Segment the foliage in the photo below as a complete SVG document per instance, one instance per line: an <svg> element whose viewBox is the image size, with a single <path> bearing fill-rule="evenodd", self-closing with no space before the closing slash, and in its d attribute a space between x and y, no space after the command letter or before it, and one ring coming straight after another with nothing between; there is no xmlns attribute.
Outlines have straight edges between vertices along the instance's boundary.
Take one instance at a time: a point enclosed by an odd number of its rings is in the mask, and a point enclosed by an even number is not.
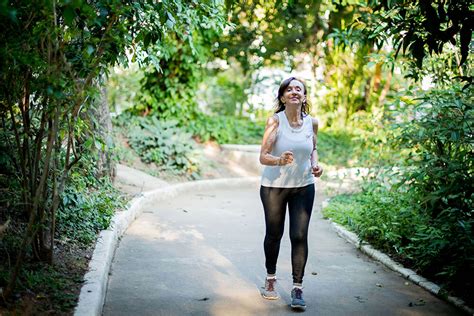
<svg viewBox="0 0 474 316"><path fill-rule="evenodd" d="M384 110L387 96L398 88L393 85L397 78L393 71L396 66L400 67L401 63L396 62L394 54L388 46L375 46L373 38L364 34L357 26L357 22L365 18L370 10L363 1L350 1L346 4L339 2L333 3L327 21L327 28L321 37L321 43L315 45L317 62L324 67L324 78L321 84L322 92L318 99L318 104L327 117L327 125L338 127L346 126L353 117L362 111L368 114L377 113Z"/></svg>
<svg viewBox="0 0 474 316"><path fill-rule="evenodd" d="M420 266L427 269L442 264L447 267L442 272L455 284L463 281L462 273L472 270L474 263L472 244L474 244L474 222L472 208L474 201L474 183L473 124L474 120L473 89L469 88L462 91L459 86L453 85L451 90L434 90L426 93L416 107L411 121L400 126L402 129L400 142L402 146L411 149L407 163L414 167L404 173L406 183L410 185L410 190L419 196L420 204L430 219L430 224L425 226L423 233L418 236L418 244L412 247L415 254L430 248L433 254L429 257L424 256Z"/></svg>
<svg viewBox="0 0 474 316"><path fill-rule="evenodd" d="M244 74L265 65L291 63L290 55L302 48L305 41L309 42L313 39L312 34L318 33L322 26L320 18L324 13L324 8L321 8L321 1L275 1L235 1L231 3L229 13L230 22L236 26L232 29L228 29L219 43L216 55L226 60L234 58L238 61L244 70Z"/></svg>
<svg viewBox="0 0 474 316"><path fill-rule="evenodd" d="M319 161L328 166L337 168L346 167L375 167L393 164L397 161L397 156L390 144L383 140L386 137L384 131L377 134L368 132L364 134L349 128L345 129L341 128L333 128L318 131L318 147Z"/></svg>
<svg viewBox="0 0 474 316"><path fill-rule="evenodd" d="M22 270L19 279L19 291L26 293L23 298L21 304L26 305L25 308L34 314L42 314L47 313L53 310L60 313L67 313L75 306L77 298L73 290L77 283L81 283L80 276L76 275L69 275L62 269L54 269L52 266L44 264L29 264ZM0 267L0 283L4 283L8 277L8 273ZM17 314L21 314L22 311L12 312L12 315ZM38 304L39 301L43 304Z"/></svg>
<svg viewBox="0 0 474 316"><path fill-rule="evenodd" d="M199 51L200 55L196 54L190 46L178 38L174 38L161 43L160 50L162 57L158 69L152 67L145 73L140 85L140 90L135 108L131 109L133 113L151 113L155 116L163 120L168 120L177 119L183 122L188 121L196 110L195 94L202 72L201 64L205 58L202 47Z"/></svg>
<svg viewBox="0 0 474 316"><path fill-rule="evenodd" d="M15 302L15 306L24 303L28 311L28 304L32 304L34 313L40 314L52 309L58 312L68 312L75 306L77 298L76 288L81 284L83 270L77 268L71 269L62 267L64 259L73 261L72 265L77 266L83 264L85 269L86 263L80 263L87 260L82 256L77 258L70 252L71 248L83 247L94 242L100 230L108 228L111 218L115 211L124 206L124 200L112 186L108 178L97 178L98 171L96 162L97 154L92 155L83 155L80 161L71 170L71 175L66 184L59 207L56 213L55 248L55 267L34 261L34 250L31 246L27 250L28 255L18 275L17 293L22 294L22 299ZM2 190L2 196L0 202L2 224L5 218L10 218L11 222L4 236L0 236L0 288L5 288L11 276L11 268L18 253L26 224L23 217L14 206L21 202L17 193L20 187L19 182L3 176L0 182ZM0 164L7 177L11 171L7 166Z"/></svg>
<svg viewBox="0 0 474 316"><path fill-rule="evenodd" d="M321 84L319 90L323 92L317 96L317 103L320 111L324 113L326 120L328 126L339 128L349 124L352 119L361 113L365 113L369 114L383 110L386 97L392 84L392 76L385 62L388 57L376 62L371 58L367 57L371 51L369 47L365 46L360 46L356 48L342 45L335 40L335 44L325 48L326 52L326 56L322 62L326 69L324 80Z"/></svg>
<svg viewBox="0 0 474 316"><path fill-rule="evenodd" d="M202 18L197 14L192 14L190 9L190 16L182 17L191 21L183 32L169 35L158 43L148 48L146 56L158 56L153 59L151 64L146 70L140 84L140 91L137 97L137 103L131 111L136 114L152 112L154 116L164 120L175 119L185 122L192 118L197 109L196 96L198 85L201 81L204 73L203 65L209 60L211 48L214 44L225 23L223 17L223 7L212 1L213 5L196 4L199 9L205 12ZM192 41L188 40L191 35Z"/></svg>
<svg viewBox="0 0 474 316"><path fill-rule="evenodd" d="M333 198L327 208L324 209L324 215L333 219L340 224L345 225L358 234L361 239L369 242L377 248L393 253L406 260L409 255L407 248L411 243L411 239L418 230L420 226L428 222L428 218L421 213L413 201L415 197L403 187L388 187L377 181L365 183L361 193L353 195L341 195Z"/></svg>
<svg viewBox="0 0 474 316"><path fill-rule="evenodd" d="M272 1L263 3L256 1L238 1L233 3L229 14L231 21L237 25L222 37L216 55L227 60L234 59L238 61L246 73L267 65L284 65L290 72L300 64L312 72L312 78L308 81L311 101L317 106L317 111L326 113L326 126L344 127L355 112L362 111L371 112L373 108L382 107L391 86L392 75L387 65L393 58L393 53L374 48L374 40L366 37L357 29L350 27L354 22L364 16L369 9L365 2L352 0L346 1L326 1ZM320 85L313 80L318 78Z"/></svg>
<svg viewBox="0 0 474 316"><path fill-rule="evenodd" d="M425 93L418 102L409 107L409 118L398 125L397 136L398 147L403 153L405 165L398 173L396 183L392 185L383 185L387 180L377 179L364 187L363 192L354 196L335 198L326 211L326 215L351 228L362 238L382 249L394 253L429 277L437 279L450 289L458 291L463 290L459 294L472 301L473 297L465 294L465 288L474 289L474 280L466 277L474 267L474 222L472 210L474 195L474 178L473 131L474 114L472 88L463 89L458 85L453 85L451 90L433 90Z"/></svg>
<svg viewBox="0 0 474 316"><path fill-rule="evenodd" d="M113 186L108 178L103 178L97 179L95 175L96 171L90 167L95 165L91 156L87 159L83 158L79 166L72 171L69 181L65 188L61 203L57 213L57 238L69 242L89 245L95 241L98 233L102 230L109 228L110 222L116 210L123 208L125 204L125 200Z"/></svg>
<svg viewBox="0 0 474 316"><path fill-rule="evenodd" d="M423 202L425 207L431 210L431 216L435 218L443 214L446 209L453 208L451 213L458 213L461 218L470 214L474 190L474 156L473 151L474 137L472 133L474 119L473 88L462 91L459 86L453 85L451 90L433 90L421 96L421 101L415 107L410 121L397 125L401 131L399 143L403 147L410 149L407 164L416 168L406 173L407 179L415 192L426 197Z"/></svg>
<svg viewBox="0 0 474 316"><path fill-rule="evenodd" d="M363 240L392 255L399 261L415 268L427 277L436 280L444 285L445 290L454 291L468 301L473 302L472 291L474 284L469 272L474 268L474 253L472 228L474 223L472 217L456 223L444 218L433 219L421 202L423 197L412 191L411 185L398 182L401 178L390 175L391 180L385 179L372 180L364 184L362 192L354 195L343 195L333 198L330 203L323 211L324 216L330 218L354 231Z"/></svg>
<svg viewBox="0 0 474 316"><path fill-rule="evenodd" d="M160 121L155 116L139 117L134 117L129 114L124 113L115 120L119 126L126 123L128 132L127 134L128 142L132 148L140 157L144 162L157 164L161 169L171 171L178 173L184 173L193 176L197 176L199 172L199 168L196 161L193 157L193 152L195 148L191 133L186 133L183 128L180 128L177 121Z"/></svg>
<svg viewBox="0 0 474 316"><path fill-rule="evenodd" d="M441 54L447 43L455 44L461 55L457 62L460 67L468 58L473 28L472 19L472 2L467 0L435 1L420 0L388 1L373 0L368 2L371 9L365 16L364 26L368 37L374 40L380 47L389 37L392 41L398 55L400 50L411 58L413 63L412 69L423 67L423 60L429 54ZM415 70L412 75L418 76Z"/></svg>
<svg viewBox="0 0 474 316"><path fill-rule="evenodd" d="M395 120L400 119L400 113L390 109L396 107L391 103L383 108L374 108L371 112L361 111L352 114L351 118L344 126L332 125L331 127L321 126L318 135L318 153L321 162L334 167L371 167L394 166L399 165L401 159L404 159L400 150L393 141L400 133L391 129ZM328 119L327 116L333 114L329 113L322 113L317 115L324 124ZM396 99L400 101L397 96L391 96L389 100ZM401 99L408 102L406 97Z"/></svg>
<svg viewBox="0 0 474 316"><path fill-rule="evenodd" d="M390 108L384 115L398 127L385 134L400 153L400 159L404 164L397 177L399 182L387 185L385 179L378 179L363 188L363 192L354 196L336 198L325 213L354 229L362 238L408 262L427 276L438 280L449 289L453 289L468 300L473 301L471 293L474 285L472 278L465 278L474 267L473 248L473 226L472 209L474 193L473 175L474 171L472 128L473 116L473 93L469 84L462 89L459 83L452 80L457 77L468 81L472 73L466 52L466 37L471 38L471 27L467 22L470 12L465 1L456 2L399 1L395 2L383 2L362 13L345 35L366 36L368 41L375 41L378 46L394 43L397 51L387 61L396 69L396 55L401 47L410 63L398 66L406 76L416 79L431 78L437 88L424 93L405 84L406 89L392 94ZM461 44L457 46L443 44L460 40ZM362 25L367 28L362 33L357 29ZM427 58L427 52L437 54Z"/></svg>
<svg viewBox="0 0 474 316"><path fill-rule="evenodd" d="M140 83L144 75L142 70L138 68L137 62L129 65L127 68L117 67L111 69L106 82L107 99L110 108L114 113L118 114L136 105L138 93L140 89Z"/></svg>
<svg viewBox="0 0 474 316"><path fill-rule="evenodd" d="M177 35L192 46L194 27L218 27L222 19L214 19L221 6L211 1L192 2L176 0L160 2L86 1L42 1L0 2L1 30L0 41L0 115L3 129L11 132L14 137L8 137L8 154L16 171L11 175L13 179L19 179L20 188L17 192L20 196L19 211L11 214L24 223L24 235L12 268L10 280L3 292L2 300L11 298L24 259L30 247L36 259L53 262L56 215L67 180L73 167L84 153L92 152L99 142L91 130L94 121L92 109L100 97L97 87L101 77L109 67L119 62L128 64L127 48L133 59L143 64L150 63L158 65L160 57L147 49L166 38Z"/></svg>
<svg viewBox="0 0 474 316"><path fill-rule="evenodd" d="M243 74L241 67L237 65L232 65L227 69L222 71L211 70L208 79L202 83L199 90L202 94L197 96L201 99L199 103L203 103L210 112L220 115L229 116L237 116L242 117L244 113L244 106L249 96L249 91L253 81Z"/></svg>
<svg viewBox="0 0 474 316"><path fill-rule="evenodd" d="M221 144L231 143L234 144L260 144L263 136L264 126L264 121L258 121L255 122L249 119L243 118L238 118L231 116L227 116L207 115L203 113L197 113L196 117L185 126L186 129L198 138L202 143L210 140L214 140Z"/></svg>

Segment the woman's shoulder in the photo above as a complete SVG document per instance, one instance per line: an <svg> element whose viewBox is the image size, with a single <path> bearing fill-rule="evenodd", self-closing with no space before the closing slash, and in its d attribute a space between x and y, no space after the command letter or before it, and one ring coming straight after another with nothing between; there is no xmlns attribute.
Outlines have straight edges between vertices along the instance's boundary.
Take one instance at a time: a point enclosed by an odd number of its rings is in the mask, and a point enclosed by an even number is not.
<svg viewBox="0 0 474 316"><path fill-rule="evenodd" d="M273 114L272 116L268 117L267 121L267 125L276 125L278 126L280 119L278 113Z"/></svg>
<svg viewBox="0 0 474 316"><path fill-rule="evenodd" d="M278 116L274 115L267 118L266 125L265 129L268 130L277 130L279 127L279 123Z"/></svg>

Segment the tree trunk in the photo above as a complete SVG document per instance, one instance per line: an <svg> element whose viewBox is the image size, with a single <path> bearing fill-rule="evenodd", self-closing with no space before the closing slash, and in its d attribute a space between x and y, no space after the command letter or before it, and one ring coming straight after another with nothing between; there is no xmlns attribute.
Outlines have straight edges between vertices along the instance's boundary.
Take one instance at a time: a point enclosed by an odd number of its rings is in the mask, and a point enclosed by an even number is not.
<svg viewBox="0 0 474 316"><path fill-rule="evenodd" d="M107 91L104 86L101 90L101 98L98 103L94 114L97 119L96 134L102 139L105 144L104 148L100 149L98 153L98 177L102 177L107 176L113 178L115 174L115 164L112 158L113 143L112 134L112 123L109 108L107 97Z"/></svg>

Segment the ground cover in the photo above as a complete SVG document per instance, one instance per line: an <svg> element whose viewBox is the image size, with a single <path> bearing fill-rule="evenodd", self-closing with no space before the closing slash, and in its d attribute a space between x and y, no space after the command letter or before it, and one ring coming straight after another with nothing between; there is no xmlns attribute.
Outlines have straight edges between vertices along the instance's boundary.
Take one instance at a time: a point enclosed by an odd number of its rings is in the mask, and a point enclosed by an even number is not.
<svg viewBox="0 0 474 316"><path fill-rule="evenodd" d="M459 220L458 225L451 225L451 229L445 229L449 222L449 218L443 218L444 223L434 220L424 211L416 196L404 186L384 186L374 180L363 182L361 191L349 194L338 195L333 197L327 207L323 209L323 215L344 226L358 235L360 239L370 244L388 255L394 260L441 286L441 294L453 296L462 298L469 306L473 306L474 300L470 278L469 261L470 252L468 252L471 237L468 232L468 225ZM448 261L444 253L448 253L452 256Z"/></svg>

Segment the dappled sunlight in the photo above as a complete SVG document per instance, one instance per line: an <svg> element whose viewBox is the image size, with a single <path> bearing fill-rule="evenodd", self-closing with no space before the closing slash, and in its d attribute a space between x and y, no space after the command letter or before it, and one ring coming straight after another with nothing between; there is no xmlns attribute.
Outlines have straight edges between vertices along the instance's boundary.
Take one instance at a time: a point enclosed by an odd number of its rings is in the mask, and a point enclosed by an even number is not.
<svg viewBox="0 0 474 316"><path fill-rule="evenodd" d="M240 176L254 176L255 174L251 172L250 172L246 169L241 167L239 164L231 161L229 161L228 164L229 168L236 174Z"/></svg>
<svg viewBox="0 0 474 316"><path fill-rule="evenodd" d="M241 176L251 176L260 175L263 167L259 161L259 154L258 150L248 152L240 150L236 150L231 148L224 147L222 154L227 160L227 164L230 169L237 174Z"/></svg>
<svg viewBox="0 0 474 316"><path fill-rule="evenodd" d="M194 225L180 225L174 221L167 223L161 223L157 217L143 214L141 218L133 224L127 232L127 238L131 237L135 242L150 244L143 249L157 249L162 255L153 259L140 260L136 263L142 265L150 264L149 273L153 275L153 283L148 278L139 287L153 288L154 293L142 297L145 304L152 304L160 307L160 314L164 315L168 312L167 301L175 299L169 290L173 288L176 279L169 276L180 271L191 284L179 294L181 299L189 303L194 302L191 308L186 302L182 308L190 313L196 312L208 315L263 315L270 314L282 309L283 301L274 302L265 300L261 297L260 288L261 284L255 284L250 274L242 271L235 262L210 243L210 239L205 237Z"/></svg>
<svg viewBox="0 0 474 316"><path fill-rule="evenodd" d="M127 231L127 235L136 236L150 241L157 240L170 241L189 242L195 240L203 240L204 236L195 227L195 225L186 225L179 228L169 225L165 223L160 223L156 220L150 221L142 221L136 223Z"/></svg>
<svg viewBox="0 0 474 316"><path fill-rule="evenodd" d="M198 261L204 261L210 268L211 273L207 274L206 284L210 287L210 315L259 315L269 313L272 309L281 308L280 304L276 304L262 299L259 288L259 286L247 280L236 267L233 262L223 255L216 249L206 244L199 246L199 252L201 255Z"/></svg>

